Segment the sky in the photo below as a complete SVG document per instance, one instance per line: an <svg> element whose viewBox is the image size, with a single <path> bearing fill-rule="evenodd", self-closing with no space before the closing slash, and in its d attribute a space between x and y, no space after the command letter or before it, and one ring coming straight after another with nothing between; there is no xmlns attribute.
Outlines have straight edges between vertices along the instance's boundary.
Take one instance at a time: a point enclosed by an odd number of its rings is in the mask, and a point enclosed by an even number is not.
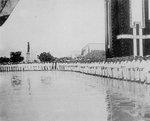
<svg viewBox="0 0 150 121"><path fill-rule="evenodd" d="M45 51L47 52L51 52L51 54L57 57L61 57L70 55L74 51L78 51L82 49L87 43L104 43L105 37L105 33L104 0L20 0L19 2L10 16L3 26L0 29L1 38L0 43L0 56L5 56L3 55L9 56L9 51L22 51L24 55L26 52L27 42L30 42L32 52L38 54Z"/></svg>
<svg viewBox="0 0 150 121"><path fill-rule="evenodd" d="M49 52L56 57L61 57L70 55L73 52L80 51L86 44L91 43L105 43L105 23L104 4L104 0L20 0L12 13L8 19L2 27L0 27L0 56L9 56L10 51L22 51L24 56L27 49L27 42L30 42L31 48L31 52L36 58L35 54L39 54L42 52ZM140 10L142 4L142 0L131 0L132 10L132 15L133 21L138 20L142 20L141 18L142 14Z"/></svg>

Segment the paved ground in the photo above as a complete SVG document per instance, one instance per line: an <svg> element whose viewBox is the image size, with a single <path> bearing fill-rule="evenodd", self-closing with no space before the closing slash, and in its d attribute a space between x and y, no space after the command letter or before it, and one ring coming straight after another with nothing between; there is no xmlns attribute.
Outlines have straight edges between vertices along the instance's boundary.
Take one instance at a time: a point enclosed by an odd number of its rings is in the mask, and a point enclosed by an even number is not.
<svg viewBox="0 0 150 121"><path fill-rule="evenodd" d="M138 103L129 99L129 95L125 95L122 93L116 91L121 90L113 85L117 81L108 80L98 77L91 76L73 72L59 72L55 71L53 72L20 72L0 73L0 121L141 121L141 117L145 116L140 112L144 110L141 106L141 103ZM128 88L124 86L125 91ZM109 88L113 86L115 88ZM123 93L123 87L122 90Z"/></svg>

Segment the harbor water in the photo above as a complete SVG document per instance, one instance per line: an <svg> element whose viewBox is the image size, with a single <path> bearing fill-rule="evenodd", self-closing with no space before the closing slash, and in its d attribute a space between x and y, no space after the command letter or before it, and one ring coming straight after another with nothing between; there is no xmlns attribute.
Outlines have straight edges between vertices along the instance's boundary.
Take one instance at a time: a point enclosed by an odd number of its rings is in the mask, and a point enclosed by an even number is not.
<svg viewBox="0 0 150 121"><path fill-rule="evenodd" d="M74 72L52 71L29 71L23 72L19 71L17 72L8 72L0 73L0 121L150 121L150 89L149 85L141 84L133 82L123 81L93 76Z"/></svg>

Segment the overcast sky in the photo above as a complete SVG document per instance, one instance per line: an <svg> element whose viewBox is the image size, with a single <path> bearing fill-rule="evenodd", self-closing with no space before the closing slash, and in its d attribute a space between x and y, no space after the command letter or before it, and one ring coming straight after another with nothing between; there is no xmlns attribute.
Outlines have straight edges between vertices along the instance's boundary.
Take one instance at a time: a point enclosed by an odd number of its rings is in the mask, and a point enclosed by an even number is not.
<svg viewBox="0 0 150 121"><path fill-rule="evenodd" d="M105 27L104 20L104 0L20 0L20 1L11 15L4 25L3 25L1 29L0 54L3 55L9 55L9 51L15 51L20 50L24 52L26 51L26 45L28 41L31 43L31 47L33 52L39 53L43 51L49 51L55 56L65 56L69 55L73 51L80 50L88 43L100 43L104 42L104 25Z"/></svg>

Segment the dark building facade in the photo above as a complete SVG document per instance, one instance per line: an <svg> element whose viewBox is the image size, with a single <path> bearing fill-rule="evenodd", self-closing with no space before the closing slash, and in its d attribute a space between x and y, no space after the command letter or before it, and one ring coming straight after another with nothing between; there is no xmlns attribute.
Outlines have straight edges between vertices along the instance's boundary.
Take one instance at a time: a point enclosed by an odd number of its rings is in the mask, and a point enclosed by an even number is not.
<svg viewBox="0 0 150 121"><path fill-rule="evenodd" d="M150 41L148 36L144 36L142 35L149 35L150 33L150 23L148 14L148 0L144 0L143 9L142 9L144 13L145 21L145 27L141 26L143 24L135 24L135 26L132 26L133 23L131 23L132 16L131 12L131 0L105 0L105 4L106 10L105 8L106 16L106 47L105 45L106 51L106 56L107 58L118 57L128 56L137 55L137 56L141 54L142 52L139 48L141 47L143 51L143 55L149 55L150 53ZM140 44L141 41L143 41L142 42L143 48ZM142 31L142 34L138 33ZM141 40L142 37L144 38ZM136 33L134 32L135 30L136 32ZM136 44L135 42L136 39ZM135 53L136 51L136 55Z"/></svg>
<svg viewBox="0 0 150 121"><path fill-rule="evenodd" d="M146 35L150 35L150 26L149 13L149 5L148 7L149 3L148 2L150 1L146 0L145 1L145 28L143 30L143 34ZM144 39L143 43L144 47L144 55L150 55L150 38L146 38L148 39Z"/></svg>

